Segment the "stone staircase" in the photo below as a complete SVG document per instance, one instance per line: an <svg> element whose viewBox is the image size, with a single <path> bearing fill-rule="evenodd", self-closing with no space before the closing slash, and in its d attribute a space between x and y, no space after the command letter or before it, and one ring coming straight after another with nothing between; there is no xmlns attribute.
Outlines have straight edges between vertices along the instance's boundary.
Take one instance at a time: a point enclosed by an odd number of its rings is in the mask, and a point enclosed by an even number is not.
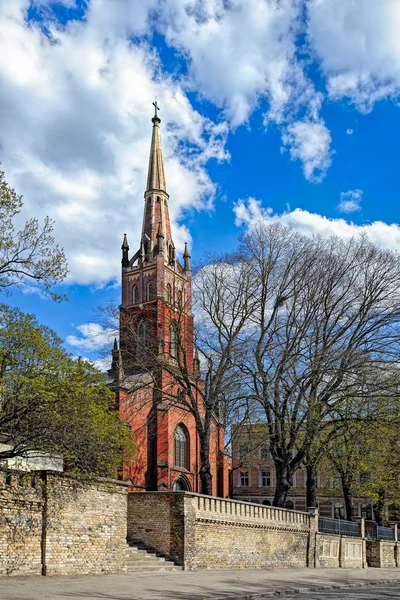
<svg viewBox="0 0 400 600"><path fill-rule="evenodd" d="M167 559L160 554L149 548L140 542L135 540L136 541L128 541L127 554L127 572L152 571L175 571L182 570L182 567Z"/></svg>

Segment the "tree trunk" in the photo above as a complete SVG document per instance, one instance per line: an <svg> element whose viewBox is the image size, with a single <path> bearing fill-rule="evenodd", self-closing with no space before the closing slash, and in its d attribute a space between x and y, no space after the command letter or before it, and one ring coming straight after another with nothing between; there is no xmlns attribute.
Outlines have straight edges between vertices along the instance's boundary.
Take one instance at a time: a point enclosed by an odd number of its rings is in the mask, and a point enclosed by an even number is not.
<svg viewBox="0 0 400 600"><path fill-rule="evenodd" d="M342 486L345 505L346 513L347 520L354 521L354 501L352 487L351 483L347 481L342 481Z"/></svg>
<svg viewBox="0 0 400 600"><path fill-rule="evenodd" d="M315 466L309 463L306 467L306 473L307 477L306 486L306 505L307 509L311 508L315 508L317 505L317 472Z"/></svg>
<svg viewBox="0 0 400 600"><path fill-rule="evenodd" d="M201 493L207 495L212 495L212 477L208 455L204 460L201 460L201 465L199 473L201 482Z"/></svg>
<svg viewBox="0 0 400 600"><path fill-rule="evenodd" d="M291 486L288 480L288 467L280 461L276 461L275 464L276 481L275 492L274 496L273 505L279 507L284 507L286 500L288 491Z"/></svg>
<svg viewBox="0 0 400 600"><path fill-rule="evenodd" d="M374 512L376 523L380 526L384 525L383 524L384 511L385 503L385 492L382 490L380 490L377 502L373 505Z"/></svg>
<svg viewBox="0 0 400 600"><path fill-rule="evenodd" d="M201 484L201 493L207 495L212 495L212 478L210 462L209 457L210 450L209 443L209 431L208 427L206 431L202 430L199 433L199 428L196 428L199 434L200 456L200 468L199 473Z"/></svg>

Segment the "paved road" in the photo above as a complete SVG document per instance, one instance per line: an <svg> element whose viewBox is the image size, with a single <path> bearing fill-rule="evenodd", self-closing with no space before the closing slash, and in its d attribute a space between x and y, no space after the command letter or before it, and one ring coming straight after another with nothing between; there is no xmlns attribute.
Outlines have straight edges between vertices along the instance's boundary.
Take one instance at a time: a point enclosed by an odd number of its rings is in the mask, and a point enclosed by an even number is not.
<svg viewBox="0 0 400 600"><path fill-rule="evenodd" d="M333 590L322 592L317 592L302 594L298 596L299 600L306 597L309 600L381 600L400 599L400 584L385 584L381 585L371 585L353 589ZM293 594L281 596L282 600L291 598L293 600Z"/></svg>
<svg viewBox="0 0 400 600"><path fill-rule="evenodd" d="M234 600L259 600L273 597L290 598L289 594L299 594L299 599L326 600L346 599L365 600L387 600L391 598L400 598L400 569L267 569L265 570L245 570L217 571L132 573L124 575L46 577L16 577L0 578L0 600ZM343 586L354 586L357 585L368 586L360 588L355 587L339 590Z"/></svg>

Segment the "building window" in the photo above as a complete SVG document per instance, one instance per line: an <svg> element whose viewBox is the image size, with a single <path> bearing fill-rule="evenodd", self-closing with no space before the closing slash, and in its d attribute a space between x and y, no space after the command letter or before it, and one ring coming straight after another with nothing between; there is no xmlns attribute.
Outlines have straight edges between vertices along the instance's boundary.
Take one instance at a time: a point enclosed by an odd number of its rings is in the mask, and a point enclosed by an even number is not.
<svg viewBox="0 0 400 600"><path fill-rule="evenodd" d="M248 471L240 471L239 474L239 486L242 487L249 487L249 475Z"/></svg>
<svg viewBox="0 0 400 600"><path fill-rule="evenodd" d="M154 300L154 285L151 281L147 283L147 301L151 301Z"/></svg>
<svg viewBox="0 0 400 600"><path fill-rule="evenodd" d="M345 519L345 510L343 504L339 502L336 502L333 506L333 517L336 519Z"/></svg>
<svg viewBox="0 0 400 600"><path fill-rule="evenodd" d="M183 468L189 470L189 450L188 437L186 429L183 425L178 425L175 430L174 439L174 462L176 467Z"/></svg>
<svg viewBox="0 0 400 600"><path fill-rule="evenodd" d="M166 287L166 301L169 303L173 302L172 301L172 289L170 284L168 283Z"/></svg>
<svg viewBox="0 0 400 600"><path fill-rule="evenodd" d="M138 287L135 285L133 288L132 294L132 298L133 304L137 304L139 302L139 298Z"/></svg>
<svg viewBox="0 0 400 600"><path fill-rule="evenodd" d="M294 502L290 500L287 500L285 503L285 508L290 510L294 510Z"/></svg>
<svg viewBox="0 0 400 600"><path fill-rule="evenodd" d="M178 336L177 327L176 323L171 323L170 328L170 357L174 359L177 359L178 353Z"/></svg>
<svg viewBox="0 0 400 600"><path fill-rule="evenodd" d="M147 348L150 343L150 324L147 318L141 318L138 323L137 330L137 335L140 347L143 348Z"/></svg>
<svg viewBox="0 0 400 600"><path fill-rule="evenodd" d="M177 294L177 297L178 309L182 309L183 307L183 295L181 290L179 290Z"/></svg>
<svg viewBox="0 0 400 600"><path fill-rule="evenodd" d="M259 450L260 458L263 459L267 459L271 457L269 446L268 444L262 444L260 447L260 452Z"/></svg>
<svg viewBox="0 0 400 600"><path fill-rule="evenodd" d="M270 500L264 500L263 499L262 504L267 506L271 506L272 504Z"/></svg>
<svg viewBox="0 0 400 600"><path fill-rule="evenodd" d="M260 478L260 486L263 487L272 487L272 482L271 475L270 471L261 471L259 476Z"/></svg>
<svg viewBox="0 0 400 600"><path fill-rule="evenodd" d="M373 519L372 508L370 504L366 503L362 503L360 507L360 509L361 517L367 520L371 520Z"/></svg>

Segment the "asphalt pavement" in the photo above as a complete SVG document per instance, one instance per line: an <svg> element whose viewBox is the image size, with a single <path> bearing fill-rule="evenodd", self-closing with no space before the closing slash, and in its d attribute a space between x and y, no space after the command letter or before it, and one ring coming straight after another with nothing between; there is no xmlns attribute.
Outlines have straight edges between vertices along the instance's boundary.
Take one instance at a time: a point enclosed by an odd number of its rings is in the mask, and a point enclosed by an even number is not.
<svg viewBox="0 0 400 600"><path fill-rule="evenodd" d="M333 600L352 599L357 600L400 599L400 569L282 569L259 570L147 572L121 575L34 577L0 577L0 600L226 600L230 599L245 600L259 600L275 597L288 598L294 595L312 600Z"/></svg>

